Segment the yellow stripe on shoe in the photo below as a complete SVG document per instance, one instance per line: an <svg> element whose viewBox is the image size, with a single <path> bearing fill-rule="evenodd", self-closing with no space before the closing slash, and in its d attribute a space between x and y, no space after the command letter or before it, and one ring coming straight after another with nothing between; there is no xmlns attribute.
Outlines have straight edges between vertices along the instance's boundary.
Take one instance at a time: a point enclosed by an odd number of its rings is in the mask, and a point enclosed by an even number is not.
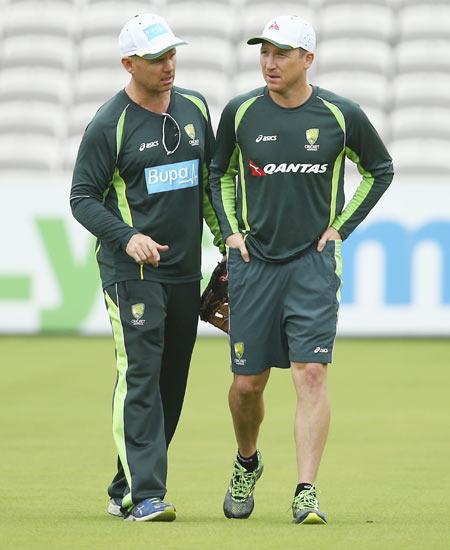
<svg viewBox="0 0 450 550"><path fill-rule="evenodd" d="M318 513L314 512L309 512L302 521L298 522L300 524L327 524L327 522L324 515L322 518Z"/></svg>

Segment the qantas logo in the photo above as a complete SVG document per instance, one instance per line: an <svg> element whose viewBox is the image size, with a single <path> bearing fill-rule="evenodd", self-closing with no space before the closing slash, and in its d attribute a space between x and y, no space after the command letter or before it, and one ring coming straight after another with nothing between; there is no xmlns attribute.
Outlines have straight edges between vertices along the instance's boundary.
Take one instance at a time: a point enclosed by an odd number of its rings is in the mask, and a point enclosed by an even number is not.
<svg viewBox="0 0 450 550"><path fill-rule="evenodd" d="M262 176L271 175L275 173L326 173L329 164L290 163L284 163L278 164L270 163L261 168L255 164L252 160L249 160L249 167L252 176Z"/></svg>
<svg viewBox="0 0 450 550"><path fill-rule="evenodd" d="M249 165L251 173L251 175L256 176L263 176L267 175L264 171L264 170L257 166L253 161L249 160Z"/></svg>

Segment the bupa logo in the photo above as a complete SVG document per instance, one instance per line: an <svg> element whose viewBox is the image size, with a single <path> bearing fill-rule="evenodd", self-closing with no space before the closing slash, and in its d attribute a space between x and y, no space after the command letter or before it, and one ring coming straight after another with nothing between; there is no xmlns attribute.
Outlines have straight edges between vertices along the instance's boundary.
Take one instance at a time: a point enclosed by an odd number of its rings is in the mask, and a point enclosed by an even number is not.
<svg viewBox="0 0 450 550"><path fill-rule="evenodd" d="M258 143L262 141L262 142L266 142L277 141L277 135L266 135L268 136L262 135L258 135L256 139L254 140Z"/></svg>
<svg viewBox="0 0 450 550"><path fill-rule="evenodd" d="M273 163L266 164L262 169L251 160L249 160L249 167L252 176L262 176L271 175L275 173L326 173L329 164L292 163L282 163L278 165Z"/></svg>
<svg viewBox="0 0 450 550"><path fill-rule="evenodd" d="M157 166L145 169L145 176L147 188L149 194L171 191L198 186L199 182L198 177L199 159L192 160L166 165Z"/></svg>

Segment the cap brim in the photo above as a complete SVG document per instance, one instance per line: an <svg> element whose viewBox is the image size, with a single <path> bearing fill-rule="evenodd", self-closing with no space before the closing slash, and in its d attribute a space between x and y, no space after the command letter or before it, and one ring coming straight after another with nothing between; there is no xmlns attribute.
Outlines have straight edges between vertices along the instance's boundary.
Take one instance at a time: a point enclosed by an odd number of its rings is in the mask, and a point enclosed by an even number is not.
<svg viewBox="0 0 450 550"><path fill-rule="evenodd" d="M136 54L143 58L149 60L156 59L164 54L168 51L179 46L183 45L187 45L187 42L183 41L179 40L181 41L178 41L168 45L161 50L155 53L148 53Z"/></svg>
<svg viewBox="0 0 450 550"><path fill-rule="evenodd" d="M297 48L290 45L282 44L281 44L269 38L261 36L257 36L259 37L254 37L247 40L247 44L252 45L258 44L266 41L271 43L277 47L281 49L285 49L288 50Z"/></svg>

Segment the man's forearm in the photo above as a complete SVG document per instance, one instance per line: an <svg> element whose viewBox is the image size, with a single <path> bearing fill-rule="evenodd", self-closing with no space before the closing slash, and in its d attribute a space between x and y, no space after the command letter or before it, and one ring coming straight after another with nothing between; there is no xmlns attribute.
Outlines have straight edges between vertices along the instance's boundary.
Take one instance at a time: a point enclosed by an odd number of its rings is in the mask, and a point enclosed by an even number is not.
<svg viewBox="0 0 450 550"><path fill-rule="evenodd" d="M118 247L125 249L128 242L133 235L139 232L131 227L108 211L103 204L96 199L91 197L73 197L71 200L71 207L73 215L77 221L95 236L101 240L115 243Z"/></svg>

